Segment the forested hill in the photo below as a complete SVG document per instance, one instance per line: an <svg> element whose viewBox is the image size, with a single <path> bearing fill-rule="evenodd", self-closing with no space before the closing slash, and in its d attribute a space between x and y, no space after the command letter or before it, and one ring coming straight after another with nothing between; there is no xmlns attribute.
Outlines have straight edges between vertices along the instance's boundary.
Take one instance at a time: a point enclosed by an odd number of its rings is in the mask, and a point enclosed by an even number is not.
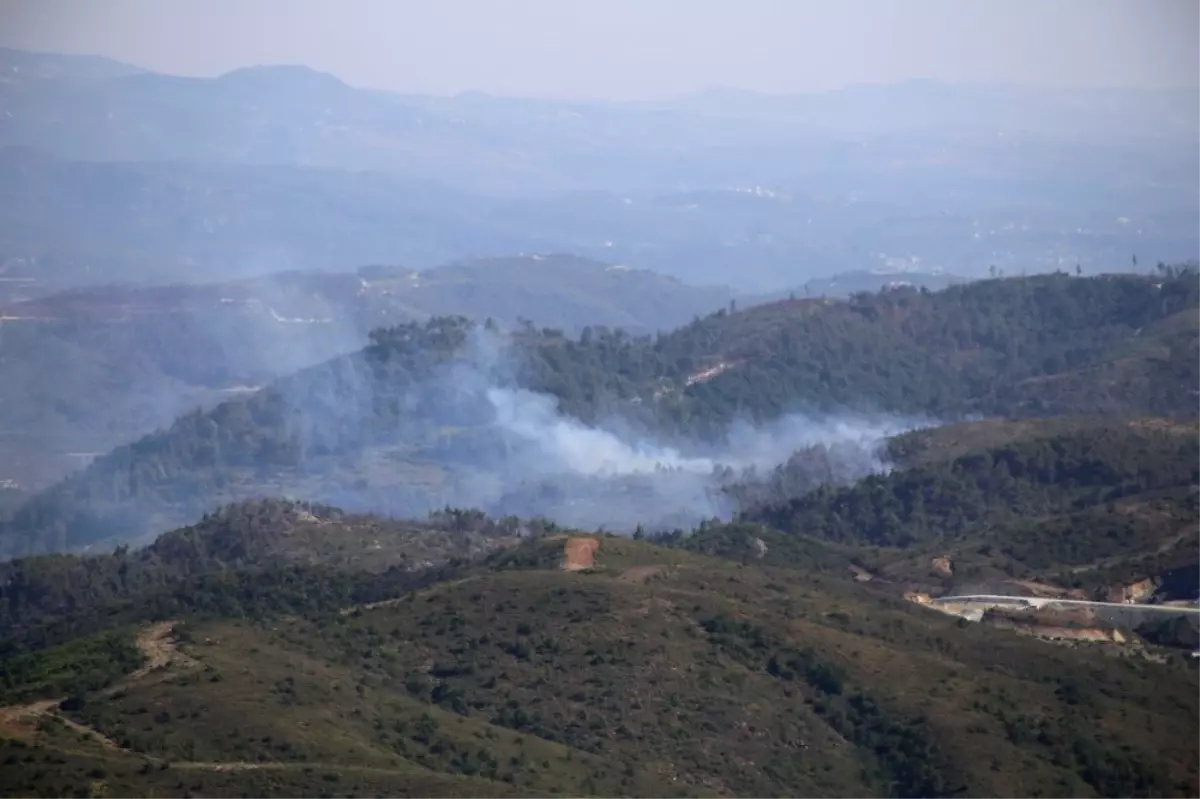
<svg viewBox="0 0 1200 799"><path fill-rule="evenodd" d="M253 395L180 418L172 427L114 451L20 507L0 531L0 554L79 549L117 536L134 537L189 520L220 502L250 495L287 493L351 506L365 496L385 497L390 513L423 513L459 480L503 467L506 448L490 427L494 414L481 389L501 380L556 397L564 411L586 422L621 414L678 437L714 436L739 414L763 420L793 409L868 409L949 417L965 415L1022 416L1068 413L1194 415L1197 401L1197 281L1194 269L1163 269L1155 276L1070 277L1062 274L978 282L934 293L905 289L849 299L789 301L713 315L669 334L641 338L606 329L585 329L579 338L528 326L510 334L512 358L480 358L467 320L448 317L376 331L362 352L301 372ZM470 380L446 367L470 365Z"/></svg>
<svg viewBox="0 0 1200 799"><path fill-rule="evenodd" d="M761 416L776 413L799 400L829 406L862 406L943 416L971 414L1014 416L1066 413L1195 413L1197 383L1197 282L1195 270L1164 270L1164 277L1106 276L1088 279L1056 275L976 282L930 293L909 289L854 296L849 302L793 301L710 318L674 334L666 349L695 347L697 341L714 356L687 364L723 369L716 377L689 387L679 412L686 418L727 418L739 407Z"/></svg>
<svg viewBox="0 0 1200 799"><path fill-rule="evenodd" d="M787 300L733 312L721 311L664 336L635 338L616 331L586 329L577 341L544 329L517 336L528 355L520 378L526 386L556 395L569 413L587 420L608 409L604 401L638 399L652 407L656 422L690 433L719 431L741 412L763 420L800 406L821 409L857 408L947 416L975 414L1017 416L1074 413L1195 414L1200 372L1197 366L1200 290L1195 268L1162 268L1158 277L1124 275L1078 278L1060 274L969 283L934 292L907 288L857 295L848 300ZM408 331L398 329L378 334L390 347L403 346Z"/></svg>

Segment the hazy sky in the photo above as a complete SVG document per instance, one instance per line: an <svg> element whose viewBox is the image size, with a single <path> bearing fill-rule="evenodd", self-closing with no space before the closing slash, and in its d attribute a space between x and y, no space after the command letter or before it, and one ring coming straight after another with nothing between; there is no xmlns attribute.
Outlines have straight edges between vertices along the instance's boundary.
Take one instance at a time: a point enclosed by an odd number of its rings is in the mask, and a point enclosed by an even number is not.
<svg viewBox="0 0 1200 799"><path fill-rule="evenodd" d="M920 77L962 82L1004 82L1049 85L1124 86L1197 85L1199 16L1197 0L683 0L0 0L0 45L36 50L105 55L158 71L191 75L215 75L237 67L265 63L303 63L363 87L445 94L471 89L511 95L629 99L663 97L718 84L774 92L830 89L856 82L891 82Z"/></svg>

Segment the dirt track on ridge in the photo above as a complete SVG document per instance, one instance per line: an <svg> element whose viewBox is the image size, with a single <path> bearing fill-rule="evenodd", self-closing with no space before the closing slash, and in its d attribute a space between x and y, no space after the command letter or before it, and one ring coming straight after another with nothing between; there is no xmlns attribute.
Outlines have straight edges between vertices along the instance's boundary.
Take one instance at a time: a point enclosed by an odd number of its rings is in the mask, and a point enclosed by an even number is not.
<svg viewBox="0 0 1200 799"><path fill-rule="evenodd" d="M44 717L52 718L78 733L92 738L107 748L123 751L121 746L101 732L79 723L58 712L58 707L65 697L59 697L0 707L0 735L17 738L27 738L36 733L39 721ZM198 665L195 660L179 651L177 644L170 638L177 621L166 621L156 623L140 631L136 639L136 645L146 661L141 667L102 691L101 695L109 695L144 679L152 673L173 664L191 667Z"/></svg>

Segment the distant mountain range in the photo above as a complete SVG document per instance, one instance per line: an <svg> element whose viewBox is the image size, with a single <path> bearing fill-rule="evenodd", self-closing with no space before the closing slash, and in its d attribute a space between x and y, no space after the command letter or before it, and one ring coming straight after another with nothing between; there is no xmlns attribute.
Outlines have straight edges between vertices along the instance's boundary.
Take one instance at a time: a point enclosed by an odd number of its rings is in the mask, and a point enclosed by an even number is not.
<svg viewBox="0 0 1200 799"><path fill-rule="evenodd" d="M822 95L774 96L719 89L659 104L586 103L499 98L473 93L452 97L410 96L363 90L303 67L256 67L205 80L156 74L108 60L2 51L0 55L0 149L0 261L7 275L33 261L71 285L115 279L214 280L292 269L349 269L363 263L399 263L419 269L463 258L534 252L563 252L660 271L694 283L721 283L747 291L776 291L810 278L878 268L898 259L961 274L984 276L992 264L1011 273L1081 265L1089 271L1121 269L1135 252L1148 261L1185 259L1200 251L1196 95L1188 92L1057 92L928 83L856 87Z"/></svg>
<svg viewBox="0 0 1200 799"><path fill-rule="evenodd" d="M41 147L75 160L192 160L247 164L292 164L382 171L519 195L541 191L658 189L679 181L692 187L778 180L781 169L810 177L838 164L882 165L901 152L890 148L857 153L866 140L876 148L894 136L918 136L901 145L909 158L957 156L929 149L929 142L985 136L969 143L1014 157L1037 158L1037 141L1067 138L1090 144L1149 140L1192 143L1200 133L1197 94L1184 90L1047 91L1006 87L959 87L921 80L890 86L858 86L825 94L776 96L719 88L664 103L594 103L499 98L473 91L453 97L412 96L357 89L332 76L301 66L262 66L239 69L216 78L190 78L154 73L105 59L0 50L1 94L8 116L0 144ZM1017 136L1017 142L996 142L997 135Z"/></svg>

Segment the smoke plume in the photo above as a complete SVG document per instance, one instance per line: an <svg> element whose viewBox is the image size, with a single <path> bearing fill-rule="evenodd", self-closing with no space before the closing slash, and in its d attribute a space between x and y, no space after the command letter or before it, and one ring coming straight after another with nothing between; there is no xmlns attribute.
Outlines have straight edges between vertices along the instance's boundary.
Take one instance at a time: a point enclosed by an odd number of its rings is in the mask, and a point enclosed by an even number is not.
<svg viewBox="0 0 1200 799"><path fill-rule="evenodd" d="M514 380L516 356L502 337L477 329L462 354L431 380L413 388L403 402L435 416L430 423L459 431L460 446L443 445L437 456L449 479L428 498L427 508L381 508L390 512L410 513L448 505L480 508L494 515L542 516L570 526L628 532L640 525L648 529L689 528L707 518L730 519L748 493L744 485L765 482L777 467L791 469L790 484L844 483L887 468L881 449L887 437L928 423L924 420L889 415L792 413L764 424L738 420L717 441L666 441L616 416L604 423L587 424L561 411L556 398L520 387ZM743 486L737 493L726 490L734 483Z"/></svg>

